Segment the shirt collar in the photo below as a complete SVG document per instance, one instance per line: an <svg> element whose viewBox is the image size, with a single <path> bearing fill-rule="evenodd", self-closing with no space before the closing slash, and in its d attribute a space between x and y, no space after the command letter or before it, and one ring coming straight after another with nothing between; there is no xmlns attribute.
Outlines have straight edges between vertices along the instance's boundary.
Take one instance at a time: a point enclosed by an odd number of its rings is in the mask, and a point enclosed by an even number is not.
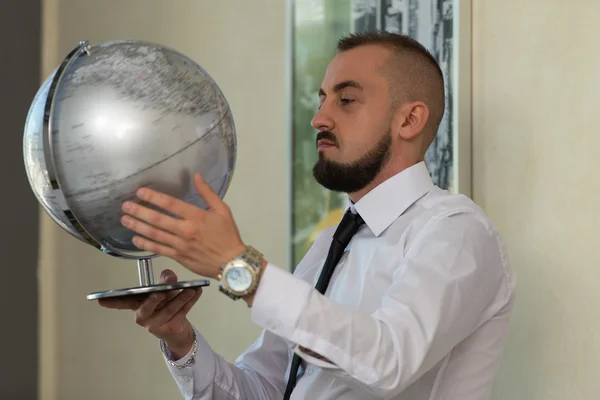
<svg viewBox="0 0 600 400"><path fill-rule="evenodd" d="M374 235L378 236L385 230L414 203L433 188L433 182L424 162L423 161L404 170L385 181L373 189L364 196L354 205L348 198L348 205L352 211L356 210L361 216Z"/></svg>

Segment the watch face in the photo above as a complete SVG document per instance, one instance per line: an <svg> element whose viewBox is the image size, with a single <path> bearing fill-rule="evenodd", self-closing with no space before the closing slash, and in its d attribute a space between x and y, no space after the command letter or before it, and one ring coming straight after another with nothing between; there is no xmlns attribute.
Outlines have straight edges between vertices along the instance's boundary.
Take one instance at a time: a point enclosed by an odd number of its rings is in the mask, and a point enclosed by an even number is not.
<svg viewBox="0 0 600 400"><path fill-rule="evenodd" d="M243 292L249 289L252 283L253 279L252 273L246 268L241 266L234 266L233 268L229 269L225 277L227 284L233 291L238 292Z"/></svg>

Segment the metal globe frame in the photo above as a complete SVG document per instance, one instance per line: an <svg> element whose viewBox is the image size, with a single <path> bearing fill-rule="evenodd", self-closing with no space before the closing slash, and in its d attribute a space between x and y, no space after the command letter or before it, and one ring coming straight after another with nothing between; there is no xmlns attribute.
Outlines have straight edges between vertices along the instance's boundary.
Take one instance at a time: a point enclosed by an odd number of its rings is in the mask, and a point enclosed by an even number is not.
<svg viewBox="0 0 600 400"><path fill-rule="evenodd" d="M72 210L63 191L56 165L53 144L54 137L60 133L54 130L52 124L54 111L56 92L68 67L79 57L91 54L92 48L88 41L80 41L78 46L73 49L64 59L59 66L51 82L45 102L42 134L44 158L51 187L56 200L62 211L72 226L88 244L108 255L119 258L133 259L137 261L139 281L140 286L94 292L87 295L87 300L94 300L113 297L144 296L151 293L197 287L209 286L210 282L206 280L183 281L171 283L156 283L154 277L152 259L160 255L145 252L147 254L130 254L103 243L88 232Z"/></svg>

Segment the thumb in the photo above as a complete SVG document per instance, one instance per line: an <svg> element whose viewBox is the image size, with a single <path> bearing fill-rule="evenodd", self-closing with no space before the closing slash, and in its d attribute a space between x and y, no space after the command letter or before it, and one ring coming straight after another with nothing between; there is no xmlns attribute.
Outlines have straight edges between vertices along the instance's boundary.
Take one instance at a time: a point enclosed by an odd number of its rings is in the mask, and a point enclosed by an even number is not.
<svg viewBox="0 0 600 400"><path fill-rule="evenodd" d="M198 172L194 178L195 185L197 190L200 195L205 201L209 209L218 212L222 212L226 210L226 205L212 188L202 177Z"/></svg>
<svg viewBox="0 0 600 400"><path fill-rule="evenodd" d="M170 269L166 269L161 272L160 278L160 282L166 283L169 282L176 282L178 278L176 274L171 270Z"/></svg>

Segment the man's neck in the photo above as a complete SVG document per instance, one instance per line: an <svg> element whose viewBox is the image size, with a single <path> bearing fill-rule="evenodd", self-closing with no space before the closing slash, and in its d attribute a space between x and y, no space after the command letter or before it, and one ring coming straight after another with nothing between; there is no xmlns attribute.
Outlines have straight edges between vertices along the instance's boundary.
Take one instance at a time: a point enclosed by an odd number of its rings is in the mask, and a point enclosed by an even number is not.
<svg viewBox="0 0 600 400"><path fill-rule="evenodd" d="M418 161L400 163L394 164L388 163L380 172L369 184L359 191L348 194L350 199L354 203L356 203L363 197L372 190L387 180L406 169L424 160L416 160Z"/></svg>

